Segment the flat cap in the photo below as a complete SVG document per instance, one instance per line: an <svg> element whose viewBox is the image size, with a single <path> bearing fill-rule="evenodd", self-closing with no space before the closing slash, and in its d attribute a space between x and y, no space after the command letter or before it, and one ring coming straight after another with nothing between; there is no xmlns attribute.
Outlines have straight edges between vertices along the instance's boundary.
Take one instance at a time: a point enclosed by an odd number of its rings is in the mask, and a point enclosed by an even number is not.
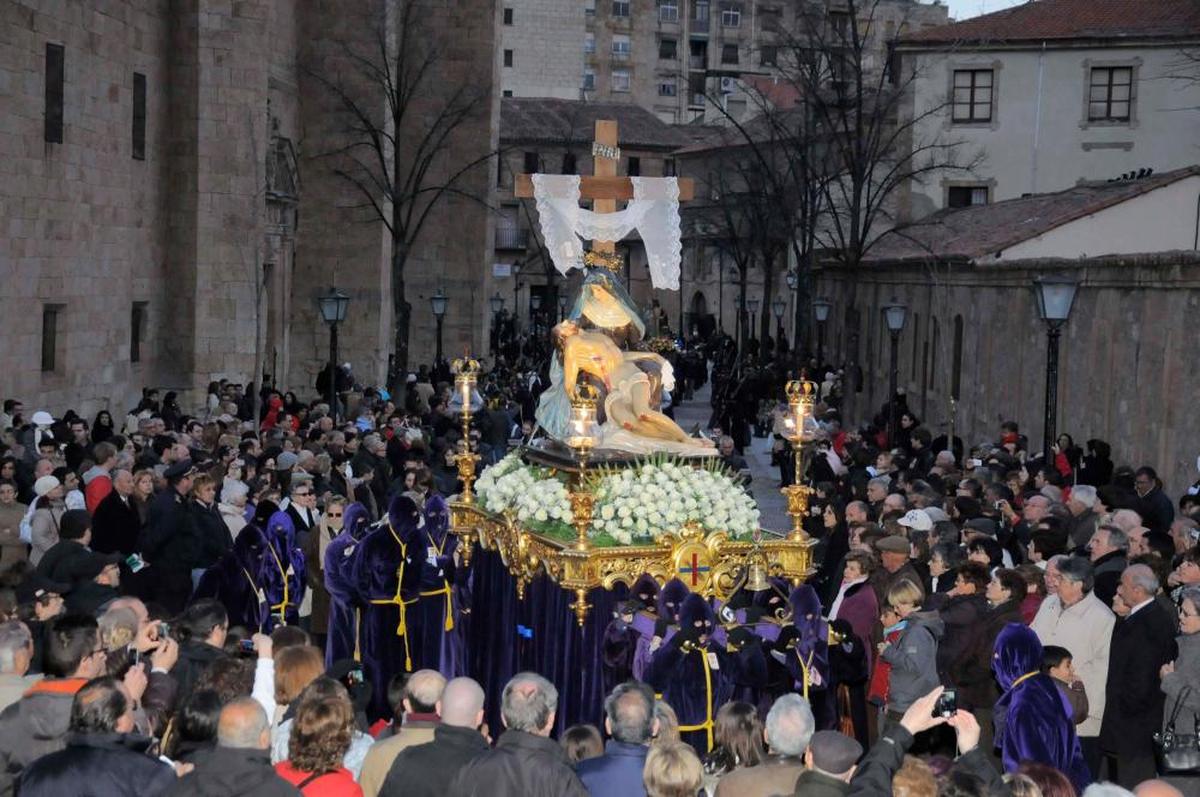
<svg viewBox="0 0 1200 797"><path fill-rule="evenodd" d="M170 481L174 481L184 477L194 470L192 461L189 459L184 459L173 464L163 471L163 477Z"/></svg>
<svg viewBox="0 0 1200 797"><path fill-rule="evenodd" d="M902 536L896 535L891 535L880 539L875 543L877 550L883 552L902 553L907 554L911 553L911 546L909 540Z"/></svg>

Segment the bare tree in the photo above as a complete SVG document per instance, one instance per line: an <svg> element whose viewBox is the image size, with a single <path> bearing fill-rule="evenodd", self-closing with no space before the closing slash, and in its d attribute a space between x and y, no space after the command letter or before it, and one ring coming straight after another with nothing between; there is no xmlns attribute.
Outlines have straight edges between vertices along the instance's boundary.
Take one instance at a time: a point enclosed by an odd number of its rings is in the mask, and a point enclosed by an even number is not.
<svg viewBox="0 0 1200 797"><path fill-rule="evenodd" d="M455 82L443 56L447 43L424 22L431 10L420 0L398 0L394 23L374 29L375 49L365 53L344 42L341 49L350 67L348 76L309 73L334 96L345 123L348 144L322 155L334 162L334 172L352 185L363 200L360 206L383 223L391 239L391 278L394 325L394 356L387 383L395 390L408 367L411 311L406 291L406 267L427 221L443 199L455 195L486 204L486 199L464 188L465 179L495 156L489 145L484 152L459 163L451 163L451 154L463 151L466 129L489 111L491 85L465 75Z"/></svg>

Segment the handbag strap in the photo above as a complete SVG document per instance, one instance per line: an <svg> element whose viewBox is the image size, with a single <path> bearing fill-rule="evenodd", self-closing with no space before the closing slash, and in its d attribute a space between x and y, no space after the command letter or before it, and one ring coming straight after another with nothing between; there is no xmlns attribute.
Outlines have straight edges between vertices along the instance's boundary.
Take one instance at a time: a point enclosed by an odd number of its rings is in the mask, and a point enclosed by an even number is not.
<svg viewBox="0 0 1200 797"><path fill-rule="evenodd" d="M1182 707L1182 703L1185 697L1192 691L1190 686L1185 686L1180 692L1174 703L1171 714L1167 723L1167 730L1173 734L1175 731L1175 725L1177 717ZM1198 718L1196 723L1200 724L1200 718Z"/></svg>

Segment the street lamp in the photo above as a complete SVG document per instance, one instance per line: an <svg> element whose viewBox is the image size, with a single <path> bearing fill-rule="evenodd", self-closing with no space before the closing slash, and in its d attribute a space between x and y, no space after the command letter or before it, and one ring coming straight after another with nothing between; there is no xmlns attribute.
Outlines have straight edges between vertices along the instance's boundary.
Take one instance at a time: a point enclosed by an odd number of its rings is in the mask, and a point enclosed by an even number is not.
<svg viewBox="0 0 1200 797"><path fill-rule="evenodd" d="M558 320L561 321L566 317L567 297L565 291L559 293L558 300L559 313Z"/></svg>
<svg viewBox="0 0 1200 797"><path fill-rule="evenodd" d="M888 435L889 443L893 448L896 444L896 433L898 426L898 419L896 398L898 386L898 366L899 338L906 322L907 306L893 298L891 304L882 307L891 339L890 368L889 426Z"/></svg>
<svg viewBox="0 0 1200 797"><path fill-rule="evenodd" d="M813 309L817 325L817 353L818 367L823 366L823 351L825 327L826 322L829 316L832 304L828 298L823 297L819 297L813 300Z"/></svg>
<svg viewBox="0 0 1200 797"><path fill-rule="evenodd" d="M435 364L440 363L443 357L443 322L448 303L448 300L440 286L433 296L429 297L432 311L435 317L436 325L436 347Z"/></svg>
<svg viewBox="0 0 1200 797"><path fill-rule="evenodd" d="M782 322L783 315L786 310L787 304L781 297L777 297L772 303L772 310L776 319L777 325L777 336L780 340L777 341L777 346L781 344L785 337Z"/></svg>
<svg viewBox="0 0 1200 797"><path fill-rule="evenodd" d="M1051 452L1056 436L1058 365L1059 341L1062 328L1069 318L1079 284L1077 280L1067 276L1049 275L1035 279L1034 288L1038 303L1039 316L1047 325L1047 347L1044 434L1044 455L1046 463L1051 463Z"/></svg>
<svg viewBox="0 0 1200 797"><path fill-rule="evenodd" d="M320 314L324 322L330 326L329 378L327 399L330 407L330 412L336 422L338 418L337 389L338 331L338 325L345 321L350 298L331 286L328 294L321 296L317 299Z"/></svg>
<svg viewBox="0 0 1200 797"><path fill-rule="evenodd" d="M530 316L531 326L536 327L536 320L542 304L542 297L540 293L534 292L531 285L529 301L530 299Z"/></svg>
<svg viewBox="0 0 1200 797"><path fill-rule="evenodd" d="M757 325L757 314L760 303L758 299L748 299L746 302L747 309L750 315L751 322L749 331L748 340L755 339L755 329Z"/></svg>
<svg viewBox="0 0 1200 797"><path fill-rule="evenodd" d="M505 302L504 299L497 290L492 298L488 299L493 318L491 342L491 352L494 356L499 344L499 314L503 311Z"/></svg>

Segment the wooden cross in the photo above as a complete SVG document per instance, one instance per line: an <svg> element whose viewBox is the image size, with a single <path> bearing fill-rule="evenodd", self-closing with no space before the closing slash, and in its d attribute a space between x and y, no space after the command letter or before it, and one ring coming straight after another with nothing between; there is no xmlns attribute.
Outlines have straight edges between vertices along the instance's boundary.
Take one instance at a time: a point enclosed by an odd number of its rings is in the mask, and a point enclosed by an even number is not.
<svg viewBox="0 0 1200 797"><path fill-rule="evenodd" d="M594 211L598 213L615 213L618 200L628 201L634 198L632 181L627 177L616 176L620 152L618 146L618 123L614 120L596 120L595 125L595 141L593 146L594 164L594 176L582 176L580 190L581 198L592 201ZM513 191L517 198L534 198L532 176L527 174L517 174ZM679 178L679 201L686 201L694 198L694 181L689 178ZM610 254L615 253L615 241L593 241L592 250L599 253Z"/></svg>

